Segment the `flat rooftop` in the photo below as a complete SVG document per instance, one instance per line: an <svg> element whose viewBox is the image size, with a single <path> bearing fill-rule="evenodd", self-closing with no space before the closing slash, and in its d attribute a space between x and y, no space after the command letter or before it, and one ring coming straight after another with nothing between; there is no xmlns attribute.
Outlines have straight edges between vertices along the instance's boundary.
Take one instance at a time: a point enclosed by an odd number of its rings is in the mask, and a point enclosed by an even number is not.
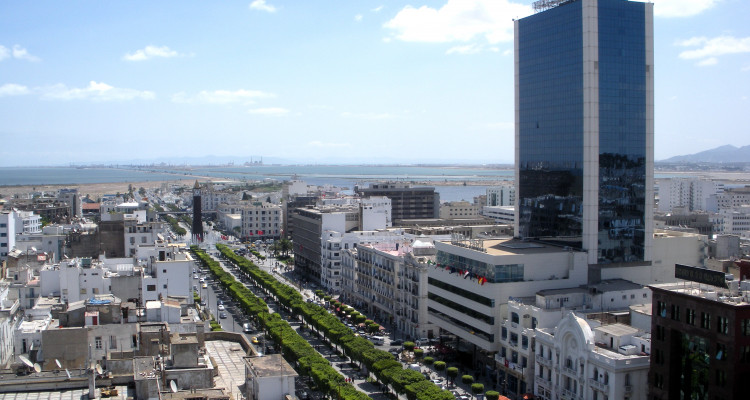
<svg viewBox="0 0 750 400"><path fill-rule="evenodd" d="M255 370L257 375L261 377L292 376L297 376L296 371L284 360L280 354L273 354L260 357L245 357L244 359L245 363Z"/></svg>
<svg viewBox="0 0 750 400"><path fill-rule="evenodd" d="M514 255L527 255L536 254L559 253L570 251L578 251L538 242L520 240L513 238L500 238L496 239L470 239L455 241L449 241L439 242L459 247L464 247L484 252L493 256Z"/></svg>
<svg viewBox="0 0 750 400"><path fill-rule="evenodd" d="M639 330L630 326L620 323L610 324L601 326L594 328L594 330L607 334L618 337L629 335L638 335Z"/></svg>
<svg viewBox="0 0 750 400"><path fill-rule="evenodd" d="M733 291L728 289L690 281L684 281L679 283L669 283L649 285L652 289L659 289L688 296L704 299L708 301L713 301L727 305L740 306L750 306L750 291L741 289Z"/></svg>

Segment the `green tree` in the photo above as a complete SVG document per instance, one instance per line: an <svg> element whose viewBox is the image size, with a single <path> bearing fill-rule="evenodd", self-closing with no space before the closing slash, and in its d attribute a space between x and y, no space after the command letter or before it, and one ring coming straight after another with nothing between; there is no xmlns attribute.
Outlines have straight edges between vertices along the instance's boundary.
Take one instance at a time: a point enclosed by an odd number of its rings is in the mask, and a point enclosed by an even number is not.
<svg viewBox="0 0 750 400"><path fill-rule="evenodd" d="M445 370L446 368L446 363L443 361L437 361L434 363L434 367L436 371L441 372Z"/></svg>
<svg viewBox="0 0 750 400"><path fill-rule="evenodd" d="M434 358L432 357L424 357L423 362L426 366L432 365L434 362Z"/></svg>
<svg viewBox="0 0 750 400"><path fill-rule="evenodd" d="M403 343L403 347L408 351L413 351L415 346L415 343L411 341L407 341Z"/></svg>
<svg viewBox="0 0 750 400"><path fill-rule="evenodd" d="M141 196L145 196L146 193L146 189L144 187L140 187L138 191L138 192Z"/></svg>
<svg viewBox="0 0 750 400"><path fill-rule="evenodd" d="M485 393L485 399L488 400L499 400L499 396L500 396L499 392L491 390L486 392Z"/></svg>
<svg viewBox="0 0 750 400"><path fill-rule="evenodd" d="M418 348L416 348L413 350L415 358L418 359L422 358L424 354L424 349Z"/></svg>
<svg viewBox="0 0 750 400"><path fill-rule="evenodd" d="M247 201L248 201L252 199L252 196L247 192L243 192L242 199L240 200Z"/></svg>
<svg viewBox="0 0 750 400"><path fill-rule="evenodd" d="M451 382L455 382L455 379L458 375L458 368L456 367L450 367L446 369L446 373L448 377Z"/></svg>
<svg viewBox="0 0 750 400"><path fill-rule="evenodd" d="M474 379L472 375L468 375L468 374L462 376L462 383L466 384L467 385L471 385L474 381Z"/></svg>
<svg viewBox="0 0 750 400"><path fill-rule="evenodd" d="M484 385L481 383L473 383L471 386L471 390L472 392L475 396L482 393L484 390Z"/></svg>

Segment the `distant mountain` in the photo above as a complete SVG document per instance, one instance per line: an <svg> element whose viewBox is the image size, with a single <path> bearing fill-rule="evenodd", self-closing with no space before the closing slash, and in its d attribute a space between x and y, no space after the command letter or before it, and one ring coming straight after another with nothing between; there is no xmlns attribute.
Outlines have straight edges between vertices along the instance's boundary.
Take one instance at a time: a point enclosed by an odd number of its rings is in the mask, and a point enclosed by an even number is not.
<svg viewBox="0 0 750 400"><path fill-rule="evenodd" d="M698 162L715 163L735 163L750 162L750 145L741 147L736 147L732 145L725 145L709 150L704 151L690 155L675 156L668 159L662 160L659 162L676 163L694 163Z"/></svg>

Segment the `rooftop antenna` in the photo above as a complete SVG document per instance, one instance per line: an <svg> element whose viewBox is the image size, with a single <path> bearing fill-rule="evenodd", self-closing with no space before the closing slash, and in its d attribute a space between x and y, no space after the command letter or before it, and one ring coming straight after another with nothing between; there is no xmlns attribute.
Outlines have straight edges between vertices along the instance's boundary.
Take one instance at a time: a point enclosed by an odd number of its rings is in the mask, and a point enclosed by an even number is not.
<svg viewBox="0 0 750 400"><path fill-rule="evenodd" d="M170 388L172 393L177 393L178 389L177 385L175 381L176 380L171 380L170 383Z"/></svg>
<svg viewBox="0 0 750 400"><path fill-rule="evenodd" d="M68 379L71 379L71 375L68 369L66 367L65 371Z"/></svg>

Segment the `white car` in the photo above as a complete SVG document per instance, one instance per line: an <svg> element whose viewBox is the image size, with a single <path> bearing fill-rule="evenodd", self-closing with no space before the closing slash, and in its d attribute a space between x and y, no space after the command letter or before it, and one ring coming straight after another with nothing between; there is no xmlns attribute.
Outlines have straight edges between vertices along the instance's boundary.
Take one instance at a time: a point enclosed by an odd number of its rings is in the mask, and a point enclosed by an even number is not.
<svg viewBox="0 0 750 400"><path fill-rule="evenodd" d="M219 304L218 306L218 310L220 311L224 311L225 310L225 306L223 304Z"/></svg>

